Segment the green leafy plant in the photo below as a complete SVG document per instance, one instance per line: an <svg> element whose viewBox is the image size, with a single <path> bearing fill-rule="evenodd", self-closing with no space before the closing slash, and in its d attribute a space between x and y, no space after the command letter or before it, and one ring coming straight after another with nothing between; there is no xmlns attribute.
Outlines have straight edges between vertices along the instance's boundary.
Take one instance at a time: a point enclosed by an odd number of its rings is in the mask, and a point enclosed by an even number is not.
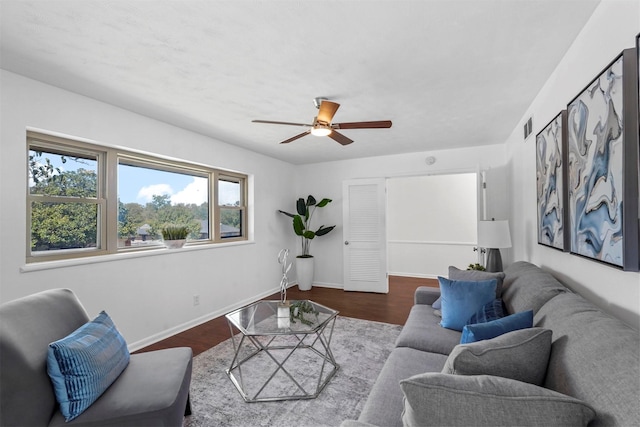
<svg viewBox="0 0 640 427"><path fill-rule="evenodd" d="M161 232L164 240L181 240L186 239L189 234L189 230L188 227L180 225L167 225L161 228Z"/></svg>
<svg viewBox="0 0 640 427"><path fill-rule="evenodd" d="M137 227L135 223L131 220L131 216L128 209L125 204L118 199L118 237L126 239L129 239L137 234Z"/></svg>
<svg viewBox="0 0 640 427"><path fill-rule="evenodd" d="M302 253L297 257L302 257L307 258L313 256L309 254L310 245L311 241L317 236L322 236L327 234L335 228L335 225L326 227L322 224L315 232L311 228L311 220L316 209L323 207L330 203L332 199L324 198L319 202L310 194L307 199L299 198L296 203L297 214L294 214L279 210L280 213L293 218L293 228L296 235L301 237L301 247Z"/></svg>
<svg viewBox="0 0 640 427"><path fill-rule="evenodd" d="M290 306L290 319L291 323L296 323L296 319L300 321L304 325L310 326L314 324L314 322L310 320L304 318L304 315L307 314L315 315L316 321L319 313L313 306L310 302L306 300L300 301L293 301Z"/></svg>
<svg viewBox="0 0 640 427"><path fill-rule="evenodd" d="M468 265L467 270L471 270L486 271L486 268L483 266L477 263L473 264L469 264L469 267Z"/></svg>

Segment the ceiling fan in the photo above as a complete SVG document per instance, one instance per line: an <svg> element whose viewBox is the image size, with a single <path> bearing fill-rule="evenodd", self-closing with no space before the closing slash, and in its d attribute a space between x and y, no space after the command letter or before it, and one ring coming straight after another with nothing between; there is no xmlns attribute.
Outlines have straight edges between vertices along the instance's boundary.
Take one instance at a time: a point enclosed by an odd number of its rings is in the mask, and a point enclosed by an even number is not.
<svg viewBox="0 0 640 427"><path fill-rule="evenodd" d="M306 124L276 121L260 120L251 120L255 123L260 123L286 125L307 127L311 129L280 142L281 144L285 144L310 134L317 136L327 136L339 143L346 146L354 141L339 132L336 130L352 129L391 128L392 122L388 120L384 121L368 121L362 122L332 123L333 117L341 104L329 101L325 98L318 97L314 99L314 104L319 111L312 124Z"/></svg>

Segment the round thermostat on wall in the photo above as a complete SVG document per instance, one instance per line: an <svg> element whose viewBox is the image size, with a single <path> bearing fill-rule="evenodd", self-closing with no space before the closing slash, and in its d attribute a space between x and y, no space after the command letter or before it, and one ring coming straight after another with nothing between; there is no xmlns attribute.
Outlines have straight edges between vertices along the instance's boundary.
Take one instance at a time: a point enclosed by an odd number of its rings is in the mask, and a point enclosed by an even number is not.
<svg viewBox="0 0 640 427"><path fill-rule="evenodd" d="M434 156L430 156L426 158L425 161L427 165L432 165L436 162L436 158Z"/></svg>

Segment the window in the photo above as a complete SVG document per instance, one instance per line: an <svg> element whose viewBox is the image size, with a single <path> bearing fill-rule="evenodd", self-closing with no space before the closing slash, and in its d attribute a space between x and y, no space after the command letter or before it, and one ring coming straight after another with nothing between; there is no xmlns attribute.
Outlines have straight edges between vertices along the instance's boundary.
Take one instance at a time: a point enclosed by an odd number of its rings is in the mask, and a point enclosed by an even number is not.
<svg viewBox="0 0 640 427"><path fill-rule="evenodd" d="M29 146L28 165L29 176L28 207L30 228L29 239L29 250L32 257L56 255L63 251L79 256L104 252L104 243L103 229L99 220L104 214L106 205L101 187L102 181L98 176L100 165L104 160L104 152L77 149L49 144L42 140Z"/></svg>
<svg viewBox="0 0 640 427"><path fill-rule="evenodd" d="M189 229L188 243L192 245L247 239L246 220L247 176L203 166L105 147L32 132L28 132L28 233L27 262L92 256L127 251L156 249L164 246L161 231L166 225L183 225ZM219 228L210 225L219 223Z"/></svg>
<svg viewBox="0 0 640 427"><path fill-rule="evenodd" d="M163 246L161 231L163 227L172 224L185 225L189 230L188 241L207 241L211 238L208 231L209 217L209 200L210 176L206 170L189 168L176 168L171 165L151 161L147 159L121 156L118 161L118 247Z"/></svg>
<svg viewBox="0 0 640 427"><path fill-rule="evenodd" d="M245 210L245 198L244 191L246 187L243 178L227 176L221 176L218 180L218 194L220 217L220 235L221 239L237 238L243 235L245 229L244 220L246 217Z"/></svg>

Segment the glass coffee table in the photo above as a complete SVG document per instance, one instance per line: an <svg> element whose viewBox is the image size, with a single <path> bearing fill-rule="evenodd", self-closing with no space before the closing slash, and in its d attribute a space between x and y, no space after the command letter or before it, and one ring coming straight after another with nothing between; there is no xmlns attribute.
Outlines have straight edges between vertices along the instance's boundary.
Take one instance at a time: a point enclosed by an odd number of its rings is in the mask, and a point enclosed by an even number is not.
<svg viewBox="0 0 640 427"><path fill-rule="evenodd" d="M232 338L234 349L234 354L230 367L225 371L246 402L259 402L316 398L339 369L330 347L333 330L338 311L308 300L288 301L285 307L278 301L259 301L234 311L226 315ZM241 332L236 335L235 330Z"/></svg>

